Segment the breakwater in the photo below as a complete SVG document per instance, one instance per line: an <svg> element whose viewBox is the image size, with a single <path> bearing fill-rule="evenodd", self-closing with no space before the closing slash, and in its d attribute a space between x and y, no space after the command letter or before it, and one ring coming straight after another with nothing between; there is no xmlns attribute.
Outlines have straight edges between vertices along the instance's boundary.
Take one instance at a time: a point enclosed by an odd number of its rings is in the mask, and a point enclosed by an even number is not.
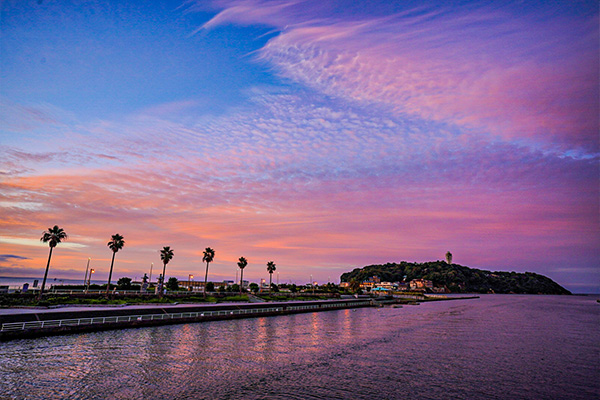
<svg viewBox="0 0 600 400"><path fill-rule="evenodd" d="M166 305L111 307L71 307L60 309L14 309L9 313L0 314L0 341L23 338L125 328L231 319L283 315L298 313L375 306L377 302L370 299L342 299L340 300L305 301L266 303L221 304L213 305Z"/></svg>

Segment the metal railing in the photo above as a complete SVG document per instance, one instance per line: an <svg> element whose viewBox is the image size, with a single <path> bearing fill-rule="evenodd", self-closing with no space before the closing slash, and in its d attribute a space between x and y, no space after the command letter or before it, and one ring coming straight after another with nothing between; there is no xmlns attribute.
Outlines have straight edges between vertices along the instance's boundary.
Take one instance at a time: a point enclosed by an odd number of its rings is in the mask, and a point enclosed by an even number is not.
<svg viewBox="0 0 600 400"><path fill-rule="evenodd" d="M360 306L371 305L370 301L363 301L348 303L344 302L329 304L321 304L271 307L263 308L207 311L173 313L120 316L98 317L92 317L73 319L3 323L0 332L18 331L22 330L39 329L93 325L111 324L126 322L166 320L207 318L216 316L261 314L265 313L289 311L298 311L337 308L348 308L348 306Z"/></svg>
<svg viewBox="0 0 600 400"><path fill-rule="evenodd" d="M31 329L37 329L61 327L76 326L127 322L165 320L209 317L218 316L248 314L253 314L283 311L283 307L273 307L271 308L249 309L225 310L194 312L138 315L84 318L55 320L3 323L0 332Z"/></svg>

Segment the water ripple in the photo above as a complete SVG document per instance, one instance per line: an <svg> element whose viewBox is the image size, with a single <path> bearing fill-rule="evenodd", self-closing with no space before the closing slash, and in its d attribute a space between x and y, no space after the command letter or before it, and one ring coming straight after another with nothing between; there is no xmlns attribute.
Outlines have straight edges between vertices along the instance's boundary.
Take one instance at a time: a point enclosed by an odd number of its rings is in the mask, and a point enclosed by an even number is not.
<svg viewBox="0 0 600 400"><path fill-rule="evenodd" d="M485 296L481 299L423 304L417 307L344 310L286 316L152 327L7 342L0 347L0 397L10 399L371 399L421 398L490 399L599 398L600 388L595 379L599 376L600 320L599 307L589 299L577 297L531 296Z"/></svg>

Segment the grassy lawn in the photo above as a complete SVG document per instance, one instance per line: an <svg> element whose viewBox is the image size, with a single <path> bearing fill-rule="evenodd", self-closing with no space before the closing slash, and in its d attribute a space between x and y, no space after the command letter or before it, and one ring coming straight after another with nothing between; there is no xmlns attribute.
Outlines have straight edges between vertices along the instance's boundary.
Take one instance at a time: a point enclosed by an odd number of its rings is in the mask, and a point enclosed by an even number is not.
<svg viewBox="0 0 600 400"><path fill-rule="evenodd" d="M64 305L99 305L150 304L194 303L214 303L248 301L248 295L239 295L222 297L218 297L209 296L205 299L202 295L196 295L183 297L177 296L167 295L162 298L158 298L158 296L145 296L109 295L79 296L63 295L45 294L40 302L35 295L21 295L5 294L0 296L0 307L11 307L24 306L37 307Z"/></svg>

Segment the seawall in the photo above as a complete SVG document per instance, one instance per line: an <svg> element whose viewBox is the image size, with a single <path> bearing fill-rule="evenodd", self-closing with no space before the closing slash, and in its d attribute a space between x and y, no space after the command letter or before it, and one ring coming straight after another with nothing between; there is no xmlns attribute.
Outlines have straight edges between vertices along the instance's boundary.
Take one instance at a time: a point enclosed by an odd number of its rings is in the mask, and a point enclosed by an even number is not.
<svg viewBox="0 0 600 400"><path fill-rule="evenodd" d="M59 309L19 309L1 310L0 315L0 341L43 336L67 334L93 331L196 322L293 314L298 313L373 306L376 302L370 299L340 299L334 300L285 302L195 305L158 305L107 307L67 307Z"/></svg>

